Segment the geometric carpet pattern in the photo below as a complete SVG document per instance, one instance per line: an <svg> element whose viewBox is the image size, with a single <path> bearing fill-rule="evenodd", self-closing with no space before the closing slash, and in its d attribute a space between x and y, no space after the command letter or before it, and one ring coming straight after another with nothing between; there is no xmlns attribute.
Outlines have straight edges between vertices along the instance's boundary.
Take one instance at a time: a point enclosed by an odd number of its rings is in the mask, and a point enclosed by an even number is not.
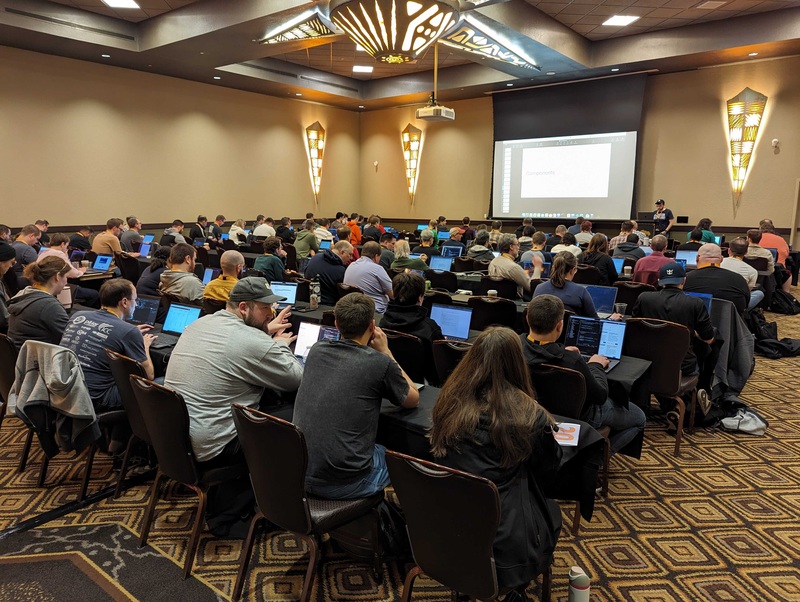
<svg viewBox="0 0 800 602"><path fill-rule="evenodd" d="M770 421L766 434L760 437L700 428L692 435L685 434L681 458L672 456L673 440L656 417L648 422L641 460L621 456L612 458L608 497L597 501L592 522L583 521L577 538L569 530L574 504L563 505L565 527L558 544L553 572L553 600L566 601L569 566L579 565L591 576L593 601L669 602L674 601L800 601L800 358L768 360L757 355L755 370L740 398ZM158 584L164 596L143 595L122 584L134 599L207 599L209 587L213 598L228 599L233 588L241 550L241 541L202 536L193 572L197 579L181 582L180 576L195 500L193 493L172 485L159 504L148 544L141 552L155 552L169 563L169 570L144 563L153 554L122 559L131 573ZM18 419L7 419L0 429L0 531L32 516L76 499L83 464L69 456L57 458L50 463L46 488L36 487L40 452L34 451L24 474L15 472L25 435ZM377 582L369 566L355 562L329 542L325 543L311 600L400 601L403 579L409 567L387 561L381 582ZM263 534L254 550L243 600L296 600L301 590L307 558L305 544L284 532ZM58 527L66 535L103 526L131 536L134 542L140 532L149 487L147 483L127 489L119 500L107 499L50 522L32 531L0 539L0 555L34 551L29 540ZM415 586L414 600L450 601L449 593L432 580L420 578ZM109 459L97 455L89 492L115 482ZM780 337L800 338L800 318L767 314L768 319L778 322ZM108 543L110 531L84 531L83 539ZM192 591L190 581L203 587Z"/></svg>

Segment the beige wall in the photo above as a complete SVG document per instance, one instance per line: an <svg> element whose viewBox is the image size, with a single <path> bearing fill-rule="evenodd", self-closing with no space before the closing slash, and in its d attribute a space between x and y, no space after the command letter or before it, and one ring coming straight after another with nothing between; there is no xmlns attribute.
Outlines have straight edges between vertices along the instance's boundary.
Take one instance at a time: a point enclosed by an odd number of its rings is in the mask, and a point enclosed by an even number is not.
<svg viewBox="0 0 800 602"><path fill-rule="evenodd" d="M358 201L359 114L309 103L281 99L177 79L8 48L0 47L0 196L0 221L17 226L45 217L53 224L101 223L109 217L135 213L146 223L195 218L198 212L253 219L257 213L300 216L310 209L322 215ZM326 150L319 208L315 208L303 142L304 128L318 119L326 129L330 143Z"/></svg>

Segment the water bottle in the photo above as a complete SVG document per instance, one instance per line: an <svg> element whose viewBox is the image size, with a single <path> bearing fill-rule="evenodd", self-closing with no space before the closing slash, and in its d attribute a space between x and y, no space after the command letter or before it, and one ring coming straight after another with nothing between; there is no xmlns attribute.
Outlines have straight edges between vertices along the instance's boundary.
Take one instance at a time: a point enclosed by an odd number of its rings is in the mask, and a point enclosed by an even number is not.
<svg viewBox="0 0 800 602"><path fill-rule="evenodd" d="M569 572L569 579L568 602L590 602L590 580L582 568L576 566L572 566Z"/></svg>
<svg viewBox="0 0 800 602"><path fill-rule="evenodd" d="M319 308L320 296L320 285L319 280L315 278L311 281L310 286L309 306L312 310Z"/></svg>

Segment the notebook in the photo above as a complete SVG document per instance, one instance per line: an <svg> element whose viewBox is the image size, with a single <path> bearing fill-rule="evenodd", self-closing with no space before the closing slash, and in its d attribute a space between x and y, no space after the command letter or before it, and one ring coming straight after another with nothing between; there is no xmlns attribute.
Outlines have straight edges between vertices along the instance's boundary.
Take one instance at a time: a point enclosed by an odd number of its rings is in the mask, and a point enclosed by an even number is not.
<svg viewBox="0 0 800 602"><path fill-rule="evenodd" d="M453 259L451 257L442 255L443 256L432 256L430 262L430 268L434 270L445 271L450 271L452 266Z"/></svg>
<svg viewBox="0 0 800 602"><path fill-rule="evenodd" d="M295 356L304 365L311 347L317 342L323 340L328 340L339 341L340 334L337 328L329 326L324 326L318 323L314 323L305 321L300 321L297 333L297 338L295 342Z"/></svg>
<svg viewBox="0 0 800 602"><path fill-rule="evenodd" d="M144 244L148 244L153 242L156 235L152 234L145 234L143 237L142 243Z"/></svg>
<svg viewBox="0 0 800 602"><path fill-rule="evenodd" d="M142 243L139 248L139 253L141 257L148 257L150 254L151 248L151 244L149 243Z"/></svg>
<svg viewBox="0 0 800 602"><path fill-rule="evenodd" d="M685 250L678 250L675 257L676 261L679 260L686 260L686 268L696 268L696 263L697 251Z"/></svg>
<svg viewBox="0 0 800 602"><path fill-rule="evenodd" d="M626 323L622 321L603 320L578 316L570 316L567 326L567 332L564 346L574 346L578 348L583 358L588 361L592 355L599 354L607 357L610 361L605 370L607 372L614 368L619 362L623 345Z"/></svg>
<svg viewBox="0 0 800 602"><path fill-rule="evenodd" d="M700 298L704 303L710 316L713 295L705 293L691 292L684 292L685 295Z"/></svg>
<svg viewBox="0 0 800 602"><path fill-rule="evenodd" d="M147 324L151 326L155 324L156 319L161 300L158 296L138 296L133 314L127 321L134 324Z"/></svg>
<svg viewBox="0 0 800 602"><path fill-rule="evenodd" d="M270 284L270 288L274 294L286 298L286 300L278 303L278 307L282 309L290 305L294 305L296 301L297 290L298 284L295 282L285 282L275 281Z"/></svg>
<svg viewBox="0 0 800 602"><path fill-rule="evenodd" d="M464 248L458 245L443 245L440 250L442 256L454 258L455 257L459 257L463 254Z"/></svg>
<svg viewBox="0 0 800 602"><path fill-rule="evenodd" d="M94 264L86 270L85 274L95 274L104 273L108 272L111 266L112 260L112 255L100 254L96 257Z"/></svg>
<svg viewBox="0 0 800 602"><path fill-rule="evenodd" d="M613 257L612 260L615 266L615 268L618 274L622 274L623 273L624 263L624 258L620 257Z"/></svg>
<svg viewBox="0 0 800 602"><path fill-rule="evenodd" d="M319 244L319 249L321 250L330 249L332 241L330 240L321 240Z"/></svg>
<svg viewBox="0 0 800 602"><path fill-rule="evenodd" d="M172 303L169 308L161 331L158 335L156 339L150 346L154 348L161 348L175 345L186 327L198 319L201 311L201 307L185 305L177 303Z"/></svg>
<svg viewBox="0 0 800 602"><path fill-rule="evenodd" d="M205 286L212 280L217 278L220 274L221 270L217 268L205 268L203 277L202 281Z"/></svg>
<svg viewBox="0 0 800 602"><path fill-rule="evenodd" d="M616 287L612 287L593 285L588 285L586 288L593 301L598 316L603 319L608 318L614 311L614 305L618 289Z"/></svg>
<svg viewBox="0 0 800 602"><path fill-rule="evenodd" d="M467 341L469 337L469 332L473 308L433 303L430 315L431 319L439 325L446 340Z"/></svg>

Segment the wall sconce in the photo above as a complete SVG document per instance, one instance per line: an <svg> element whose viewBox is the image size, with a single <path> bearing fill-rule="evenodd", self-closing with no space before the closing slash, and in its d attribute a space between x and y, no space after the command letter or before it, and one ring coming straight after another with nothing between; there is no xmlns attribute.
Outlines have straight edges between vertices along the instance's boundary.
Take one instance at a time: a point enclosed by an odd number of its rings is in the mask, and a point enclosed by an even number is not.
<svg viewBox="0 0 800 602"><path fill-rule="evenodd" d="M325 130L318 121L306 128L306 138L311 181L316 203L318 204L318 196L320 188L325 135Z"/></svg>
<svg viewBox="0 0 800 602"><path fill-rule="evenodd" d="M411 203L413 206L418 177L417 179L420 151L421 153L422 131L409 123L402 131L401 136L403 151L403 155L406 168L406 177L408 190Z"/></svg>
<svg viewBox="0 0 800 602"><path fill-rule="evenodd" d="M732 177L734 200L734 218L740 205L742 193L750 161L765 108L767 97L746 87L742 92L727 101L727 109L732 167Z"/></svg>

